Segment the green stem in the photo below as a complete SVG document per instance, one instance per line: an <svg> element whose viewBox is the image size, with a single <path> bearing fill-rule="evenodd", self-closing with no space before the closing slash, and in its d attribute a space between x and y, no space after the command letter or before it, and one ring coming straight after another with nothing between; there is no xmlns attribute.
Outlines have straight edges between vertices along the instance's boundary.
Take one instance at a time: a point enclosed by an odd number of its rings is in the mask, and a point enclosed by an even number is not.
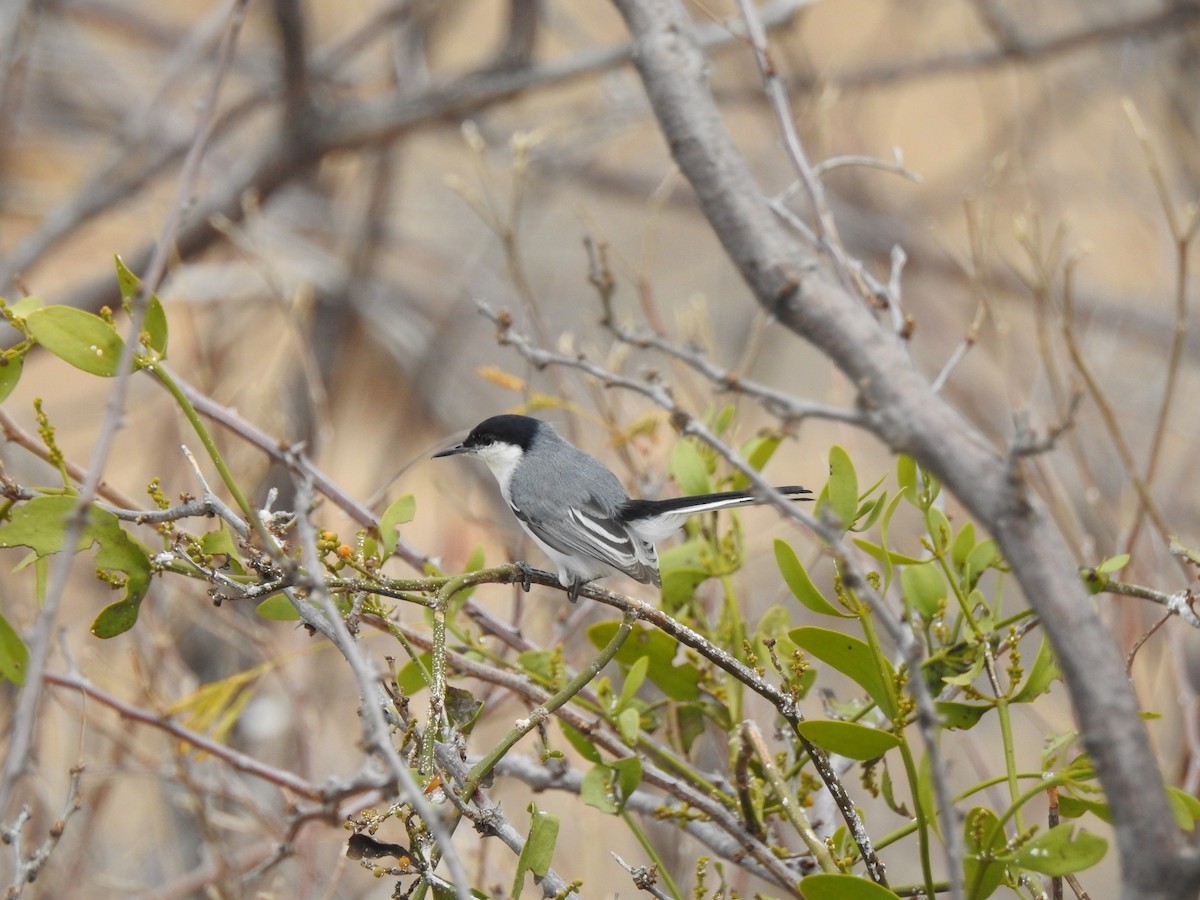
<svg viewBox="0 0 1200 900"><path fill-rule="evenodd" d="M919 804L918 775L915 763L908 742L902 740L899 747L912 794L917 822L919 851L927 899L935 897L935 891L930 854L929 831L929 822L935 811L921 809Z"/></svg>
<svg viewBox="0 0 1200 900"><path fill-rule="evenodd" d="M647 837L644 831L627 811L623 810L620 814L622 819L633 834L643 850L656 868L658 874L662 879L671 895L677 900L682 900L683 896L679 888L671 876L669 870L661 858L653 844Z"/></svg>
<svg viewBox="0 0 1200 900"><path fill-rule="evenodd" d="M777 796L785 817L797 832L824 873L837 873L841 871L824 841L819 837L804 813L797 798L784 781L756 725L745 720L739 728L742 740L750 746L759 760L768 782Z"/></svg>
<svg viewBox="0 0 1200 900"><path fill-rule="evenodd" d="M157 364L152 364L146 367L170 393L198 436L214 466L234 501L261 540L265 549L272 549L275 545L257 513L247 500L227 466L211 434L205 426L196 410L182 390L166 370Z"/></svg>
<svg viewBox="0 0 1200 900"><path fill-rule="evenodd" d="M997 697L996 705L1001 730L1007 782L1010 795L1010 802L1015 803L1019 795L1019 786L1011 718L1011 708L1006 696ZM1014 821L1018 834L1024 830L1022 815L1018 806Z"/></svg>
<svg viewBox="0 0 1200 900"><path fill-rule="evenodd" d="M531 711L528 717L520 722L502 738L498 745L478 762L468 774L463 786L461 795L465 802L470 802L480 783L487 777L498 762L518 741L548 718L550 714L562 706L586 686L616 654L632 630L636 615L633 611L627 611L619 628L598 656L541 706Z"/></svg>

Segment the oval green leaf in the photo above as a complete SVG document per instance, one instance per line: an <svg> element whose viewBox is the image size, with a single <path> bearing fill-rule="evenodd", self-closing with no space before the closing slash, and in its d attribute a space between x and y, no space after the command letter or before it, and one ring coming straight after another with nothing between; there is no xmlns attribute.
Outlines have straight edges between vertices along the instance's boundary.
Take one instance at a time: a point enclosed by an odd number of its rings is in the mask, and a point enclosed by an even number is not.
<svg viewBox="0 0 1200 900"><path fill-rule="evenodd" d="M28 665L28 649L17 632L4 617L0 614L0 678L6 679L19 687L24 684Z"/></svg>
<svg viewBox="0 0 1200 900"><path fill-rule="evenodd" d="M1035 661L1019 691L1012 698L1012 702L1018 703L1031 701L1048 691L1052 682L1062 677L1049 642L1043 637Z"/></svg>
<svg viewBox="0 0 1200 900"><path fill-rule="evenodd" d="M284 594L280 593L271 596L259 603L256 609L257 616L272 621L295 621L300 619L300 615L293 604Z"/></svg>
<svg viewBox="0 0 1200 900"><path fill-rule="evenodd" d="M845 530L853 525L858 505L858 488L857 477L851 460L848 454L842 447L835 445L830 449L829 456L830 477L827 487L830 508Z"/></svg>
<svg viewBox="0 0 1200 900"><path fill-rule="evenodd" d="M19 381L23 366L24 353L13 353L0 356L0 404L12 393Z"/></svg>
<svg viewBox="0 0 1200 900"><path fill-rule="evenodd" d="M702 674L696 666L686 662L676 665L674 661L680 643L674 638L660 631L636 623L629 637L618 651L615 658L620 665L631 666L641 657L648 657L647 676L650 681L671 699L679 701L692 701L699 697ZM597 647L605 647L620 625L618 621L599 622L588 628L588 638Z"/></svg>
<svg viewBox="0 0 1200 900"><path fill-rule="evenodd" d="M864 641L836 631L810 626L792 629L788 634L791 639L806 652L850 678L867 692L889 718L895 718L897 706L894 694L895 674L894 669L886 658L880 657L877 662L870 648Z"/></svg>
<svg viewBox="0 0 1200 900"><path fill-rule="evenodd" d="M132 628L136 623L140 607L140 600L122 600L113 603L103 609L93 622L90 631L96 638L107 639L118 636Z"/></svg>
<svg viewBox="0 0 1200 900"><path fill-rule="evenodd" d="M1082 829L1077 830L1072 823L1061 823L1035 838L1009 859L1015 865L1053 877L1060 877L1087 869L1102 860L1107 851L1107 840Z"/></svg>
<svg viewBox="0 0 1200 900"><path fill-rule="evenodd" d="M850 874L828 873L819 873L802 878L799 886L802 894L808 900L897 900L895 893L875 883Z"/></svg>
<svg viewBox="0 0 1200 900"><path fill-rule="evenodd" d="M685 495L697 495L711 492L710 474L707 462L693 443L688 440L680 440L672 450L669 463L669 474Z"/></svg>
<svg viewBox="0 0 1200 900"><path fill-rule="evenodd" d="M850 614L839 610L830 603L813 584L806 571L792 547L783 540L777 539L774 543L776 561L785 582L795 597L806 607L812 611L820 614L838 617L854 617Z"/></svg>
<svg viewBox="0 0 1200 900"><path fill-rule="evenodd" d="M32 311L25 319L30 335L52 353L80 370L103 377L116 376L124 343L112 325L95 314L71 307L59 305L46 307Z"/></svg>
<svg viewBox="0 0 1200 900"><path fill-rule="evenodd" d="M998 854L1006 846L1006 839L998 817L993 811L984 807L975 807L965 816L963 842L967 853L962 864L967 891L965 895L978 900L987 900L997 889L1003 880L1005 867L998 859Z"/></svg>
<svg viewBox="0 0 1200 900"><path fill-rule="evenodd" d="M143 319L142 327L147 347L156 354L159 359L165 359L168 341L168 324L165 311L157 295L152 295L149 299Z"/></svg>
<svg viewBox="0 0 1200 900"><path fill-rule="evenodd" d="M915 611L923 621L928 622L935 617L944 604L948 594L946 583L938 564L934 562L925 562L917 565L907 565L900 571L900 580L903 596L909 608Z"/></svg>
<svg viewBox="0 0 1200 900"><path fill-rule="evenodd" d="M412 521L415 516L416 501L412 494L405 494L394 501L384 512L380 521L380 536L383 552L389 556L394 552L399 538L399 527Z"/></svg>
<svg viewBox="0 0 1200 900"><path fill-rule="evenodd" d="M597 764L602 763L602 756L591 739L562 719L556 719L563 734L571 745L583 758L592 763Z"/></svg>
<svg viewBox="0 0 1200 900"><path fill-rule="evenodd" d="M946 727L953 729L967 730L974 726L993 706L982 704L973 704L955 701L938 701L935 706Z"/></svg>
<svg viewBox="0 0 1200 900"><path fill-rule="evenodd" d="M887 751L900 745L900 740L896 735L857 723L833 720L807 720L796 726L797 732L806 739L826 750L852 759L864 761L878 758Z"/></svg>
<svg viewBox="0 0 1200 900"><path fill-rule="evenodd" d="M529 810L532 815L529 833L518 857L511 897L520 897L524 885L526 872L531 872L539 879L545 876L549 870L559 832L560 817L538 809L534 804L530 804Z"/></svg>

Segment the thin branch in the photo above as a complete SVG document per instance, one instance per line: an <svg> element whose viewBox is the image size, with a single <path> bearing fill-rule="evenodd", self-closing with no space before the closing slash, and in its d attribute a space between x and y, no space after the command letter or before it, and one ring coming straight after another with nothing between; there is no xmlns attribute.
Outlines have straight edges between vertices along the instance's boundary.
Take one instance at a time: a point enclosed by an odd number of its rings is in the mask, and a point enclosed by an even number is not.
<svg viewBox="0 0 1200 900"><path fill-rule="evenodd" d="M122 422L127 388L133 368L133 357L139 346L142 321L148 300L162 276L176 232L199 175L199 166L210 135L218 97L236 45L247 0L232 0L221 50L215 66L209 92L197 123L196 134L180 175L176 199L166 220L143 277L142 289L134 302L127 336L118 361L117 375L110 391L85 478L81 482L74 512L67 522L62 546L74 548L82 531L88 506L95 497L116 433ZM0 780L0 815L7 807L18 780L28 767L41 692L42 680L49 654L49 644L74 557L74 553L60 553L53 563L45 599L28 642L27 688L20 694L10 730L10 744Z"/></svg>
<svg viewBox="0 0 1200 900"><path fill-rule="evenodd" d="M72 690L118 713L122 719L139 723L164 733L214 758L224 762L235 770L275 785L301 797L327 804L342 795L343 785L322 787L301 778L291 772L268 765L255 758L209 738L205 735L171 721L160 714L134 706L94 685L82 676L46 672L43 676L44 683Z"/></svg>
<svg viewBox="0 0 1200 900"><path fill-rule="evenodd" d="M498 837L518 857L525 846L525 838L503 815L500 805L489 798L477 788L469 801L463 801L454 790L446 793L461 814L471 820L482 834ZM438 743L434 745L437 762L451 777L456 786L461 787L469 777L466 765L459 757L453 744ZM550 898L561 896L565 898L579 897L574 891L568 891L567 881L552 868L548 868L546 873L540 880L539 888L544 896Z"/></svg>
<svg viewBox="0 0 1200 900"><path fill-rule="evenodd" d="M1185 31L1195 26L1200 17L1200 9L1188 3L1176 3L1149 9L1145 14L1097 25L1092 23L1051 36L1024 40L1019 43L951 52L923 59L888 62L855 71L822 73L819 83L839 89L862 89L928 79L945 74L967 74L1020 62L1047 65L1060 57L1090 49L1099 44L1114 43L1136 37L1146 39L1165 33ZM810 90L815 86L812 76L794 76L790 85L798 90Z"/></svg>
<svg viewBox="0 0 1200 900"><path fill-rule="evenodd" d="M373 662L364 654L346 625L332 595L317 575L323 568L316 546L316 533L308 517L312 496L312 484L305 470L293 468L298 510L296 525L301 547L301 559L308 573L304 581L310 597L315 597L326 615L324 632L348 663L359 687L361 717L364 745L380 759L397 786L400 794L427 826L450 872L454 891L459 900L471 900L470 882L446 826L415 780L410 769L393 744L389 726L383 714L383 706L390 702L381 686L379 673Z"/></svg>
<svg viewBox="0 0 1200 900"><path fill-rule="evenodd" d="M985 436L936 394L908 359L903 340L879 324L860 298L821 272L819 260L778 222L723 122L703 75L706 64L683 6L673 0L615 0L639 48L635 62L674 159L695 192L704 213L759 303L797 334L816 342L857 390L871 429L895 451L907 453L936 475L978 521L991 531L1054 645L1085 741L1114 812L1125 896L1179 896L1200 882L1200 861L1184 851L1184 841L1171 820L1162 779L1119 654L1077 580L1067 546L1044 506L1018 471L1015 476ZM962 830L954 827L944 834L949 839Z"/></svg>
<svg viewBox="0 0 1200 900"><path fill-rule="evenodd" d="M849 291L854 284L848 259L818 174L810 163L795 127L785 84L776 69L767 42L766 30L752 0L737 0L767 97L779 127L787 156L805 189L818 225L817 234L820 244L832 260L844 287Z"/></svg>

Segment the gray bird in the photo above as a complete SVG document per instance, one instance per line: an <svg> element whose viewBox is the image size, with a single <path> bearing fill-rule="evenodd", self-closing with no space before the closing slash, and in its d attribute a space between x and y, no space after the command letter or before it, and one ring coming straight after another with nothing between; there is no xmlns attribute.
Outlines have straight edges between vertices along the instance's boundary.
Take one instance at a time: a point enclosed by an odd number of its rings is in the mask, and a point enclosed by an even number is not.
<svg viewBox="0 0 1200 900"><path fill-rule="evenodd" d="M661 584L656 543L677 531L688 517L702 512L763 502L750 492L732 491L661 500L631 499L616 475L602 463L563 439L551 424L530 417L508 414L491 417L477 425L462 443L435 453L434 458L468 454L483 461L495 476L503 497L526 532L557 566L559 579L573 602L584 584L619 571L642 583ZM811 491L799 486L776 487L780 493L800 500Z"/></svg>

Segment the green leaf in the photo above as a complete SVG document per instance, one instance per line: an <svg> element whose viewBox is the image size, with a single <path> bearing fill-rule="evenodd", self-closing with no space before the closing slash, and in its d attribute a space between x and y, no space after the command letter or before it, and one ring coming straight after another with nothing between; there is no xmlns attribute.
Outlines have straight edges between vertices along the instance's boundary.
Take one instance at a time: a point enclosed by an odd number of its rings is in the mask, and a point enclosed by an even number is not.
<svg viewBox="0 0 1200 900"><path fill-rule="evenodd" d="M23 368L24 353L12 352L0 354L0 404L6 399L16 387L19 381Z"/></svg>
<svg viewBox="0 0 1200 900"><path fill-rule="evenodd" d="M623 741L630 746L636 745L640 729L641 717L637 708L627 707L617 714L616 719L617 729Z"/></svg>
<svg viewBox="0 0 1200 900"><path fill-rule="evenodd" d="M901 741L895 734L855 723L833 720L807 720L796 726L796 731L806 739L828 751L856 760L869 760L878 758L887 751L900 745Z"/></svg>
<svg viewBox="0 0 1200 900"><path fill-rule="evenodd" d="M950 547L952 530L948 518L940 508L930 506L926 512L926 526L932 543L938 556L944 554Z"/></svg>
<svg viewBox="0 0 1200 900"><path fill-rule="evenodd" d="M610 765L616 775L614 785L618 801L618 811L623 810L630 797L641 782L643 767L641 759L635 755L614 760Z"/></svg>
<svg viewBox="0 0 1200 900"><path fill-rule="evenodd" d="M708 464L693 442L687 439L678 441L672 451L669 463L669 473L684 495L697 495L711 492L710 474Z"/></svg>
<svg viewBox="0 0 1200 900"><path fill-rule="evenodd" d="M225 558L225 564L235 573L239 575L248 575L248 569L242 561L235 541L227 525L223 523L218 531L207 532L201 536L201 547L206 554ZM220 565L215 559L214 564Z"/></svg>
<svg viewBox="0 0 1200 900"><path fill-rule="evenodd" d="M109 639L117 636L131 629L137 620L140 607L140 603L127 600L122 600L113 603L104 608L94 620L90 629L91 633L96 637L102 639Z"/></svg>
<svg viewBox="0 0 1200 900"><path fill-rule="evenodd" d="M818 873L802 878L799 885L800 891L805 900L897 900L895 893L873 882L851 874L831 873Z"/></svg>
<svg viewBox="0 0 1200 900"><path fill-rule="evenodd" d="M815 657L850 678L867 692L889 718L894 718L897 711L897 701L894 693L895 673L890 663L882 656L877 661L869 646L862 640L836 631L810 626L790 630L789 637L808 654Z"/></svg>
<svg viewBox="0 0 1200 900"><path fill-rule="evenodd" d="M560 729L570 744L583 758L592 763L597 764L602 763L602 756L593 742L584 734L560 718L556 718Z"/></svg>
<svg viewBox="0 0 1200 900"><path fill-rule="evenodd" d="M968 556L975 546L975 529L973 523L967 522L960 530L953 540L951 547L951 561L955 570L962 570Z"/></svg>
<svg viewBox="0 0 1200 900"><path fill-rule="evenodd" d="M0 547L9 548L17 546L28 546L41 558L61 551L65 539L66 519L76 507L76 498L68 495L48 495L36 497L10 510L8 522L0 526ZM82 550L91 544L82 534L76 550Z"/></svg>
<svg viewBox="0 0 1200 900"><path fill-rule="evenodd" d="M641 656L628 669L617 705L617 709L622 710L628 707L645 679L649 664L649 657Z"/></svg>
<svg viewBox="0 0 1200 900"><path fill-rule="evenodd" d="M917 467L913 458L905 454L900 454L897 458L897 482L902 495L906 496L912 504L916 505L918 488Z"/></svg>
<svg viewBox="0 0 1200 900"><path fill-rule="evenodd" d="M147 348L155 353L159 360L165 359L168 341L168 323L165 311L157 295L152 295L148 301L142 324L143 332Z"/></svg>
<svg viewBox="0 0 1200 900"><path fill-rule="evenodd" d="M964 861L964 876L967 889L966 896L976 900L987 900L1003 881L1005 865L995 859L1006 846L1006 839L996 814L986 807L976 807L969 811L964 820L964 843L966 854Z"/></svg>
<svg viewBox="0 0 1200 900"><path fill-rule="evenodd" d="M143 317L142 328L146 347L160 359L165 358L168 339L168 328L166 316L161 302L156 294L151 294ZM118 284L124 307L127 311L131 310L133 301L140 291L141 281L124 263L120 257L116 256L115 261Z"/></svg>
<svg viewBox="0 0 1200 900"><path fill-rule="evenodd" d="M838 617L854 617L850 614L839 610L828 601L813 584L806 571L792 547L782 540L776 539L774 543L775 555L778 567L788 587L799 602L812 611L820 614Z"/></svg>
<svg viewBox="0 0 1200 900"><path fill-rule="evenodd" d="M24 684L28 665L28 650L20 636L3 615L0 615L0 678L4 678L19 687Z"/></svg>
<svg viewBox="0 0 1200 900"><path fill-rule="evenodd" d="M994 540L988 539L977 544L967 557L962 568L964 584L968 590L973 589L981 575L990 568L1000 563L1000 557L998 548Z"/></svg>
<svg viewBox="0 0 1200 900"><path fill-rule="evenodd" d="M267 598L257 605L255 611L258 616L264 619L274 621L295 621L300 619L300 615L292 602L286 595L279 593Z"/></svg>
<svg viewBox="0 0 1200 900"><path fill-rule="evenodd" d="M602 764L596 764L584 774L580 784L580 797L586 804L608 815L615 815L618 811L616 800L613 793L613 784L614 772L609 766Z"/></svg>
<svg viewBox="0 0 1200 900"><path fill-rule="evenodd" d="M902 568L900 574L900 583L904 598L910 609L914 610L926 623L932 620L944 606L947 595L947 586L941 570L937 563L931 561L915 565L907 565Z"/></svg>
<svg viewBox="0 0 1200 900"><path fill-rule="evenodd" d="M91 631L98 637L112 637L131 627L136 620L138 608L149 587L151 574L150 553L142 544L124 531L115 515L92 505L86 508L86 517L74 552L79 552L94 545L98 547L95 564L100 571L124 573L124 598L104 609ZM74 514L78 499L69 495L46 495L37 497L11 510L9 521L0 528L0 547L27 546L40 558L62 551L69 517Z"/></svg>
<svg viewBox="0 0 1200 900"><path fill-rule="evenodd" d="M685 754L690 752L695 741L705 730L707 718L704 705L696 702L674 704L675 708L676 729L681 746Z"/></svg>
<svg viewBox="0 0 1200 900"><path fill-rule="evenodd" d="M853 542L861 549L876 560L894 565L919 565L930 561L926 558L919 558L903 554L887 549L864 538L853 538Z"/></svg>
<svg viewBox="0 0 1200 900"><path fill-rule="evenodd" d="M858 504L858 488L857 477L851 460L848 454L842 447L835 445L829 451L830 478L827 485L828 497L830 508L844 529L848 529L853 525Z"/></svg>
<svg viewBox="0 0 1200 900"><path fill-rule="evenodd" d="M599 764L592 767L584 776L581 783L580 795L586 804L607 814L614 815L621 812L629 798L640 782L642 775L642 763L638 757L628 757L612 761L609 765Z"/></svg>
<svg viewBox="0 0 1200 900"><path fill-rule="evenodd" d="M114 256L119 290L123 301L130 302L138 294L142 280L127 267L119 255Z"/></svg>
<svg viewBox="0 0 1200 900"><path fill-rule="evenodd" d="M1103 859L1107 851L1107 841L1070 823L1061 823L1036 837L1014 854L1005 858L1017 866L1054 877L1075 873L1091 867Z"/></svg>
<svg viewBox="0 0 1200 900"><path fill-rule="evenodd" d="M1108 575L1116 573L1126 566L1130 560L1130 554L1122 554L1103 560L1096 568L1096 572L1102 575Z"/></svg>
<svg viewBox="0 0 1200 900"><path fill-rule="evenodd" d="M1053 651L1048 641L1043 637L1033 665L1020 689L1012 698L1012 702L1018 703L1029 702L1048 691L1052 682L1061 678L1061 674L1054 657Z"/></svg>
<svg viewBox="0 0 1200 900"><path fill-rule="evenodd" d="M452 726L461 734L469 735L483 708L485 704L468 691L451 685L446 685L445 711Z"/></svg>
<svg viewBox="0 0 1200 900"><path fill-rule="evenodd" d="M104 377L112 377L116 375L124 343L112 325L93 313L67 306L50 306L32 311L25 320L30 333L45 349L84 372Z"/></svg>
<svg viewBox="0 0 1200 900"><path fill-rule="evenodd" d="M400 670L396 676L397 687L402 696L409 697L413 696L429 686L425 676L430 670L432 658L431 651L419 655L416 661L411 659Z"/></svg>
<svg viewBox="0 0 1200 900"><path fill-rule="evenodd" d="M932 772L932 764L930 756L927 752L922 758L918 771L914 799L918 806L920 811L933 828L939 838L943 837L941 826L941 817L936 814L937 810L936 794Z"/></svg>
<svg viewBox="0 0 1200 900"><path fill-rule="evenodd" d="M553 685L557 676L556 667L556 654L550 650L530 650L518 654L517 659L518 665L528 674L543 685Z"/></svg>
<svg viewBox="0 0 1200 900"><path fill-rule="evenodd" d="M777 434L763 434L755 437L744 443L740 449L741 456L754 471L761 471L773 455L782 442L782 436ZM749 485L751 480L743 473L739 471L734 473L731 480L731 488L735 490L745 490Z"/></svg>
<svg viewBox="0 0 1200 900"><path fill-rule="evenodd" d="M529 833L518 857L511 897L517 897L521 895L526 873L531 872L538 878L544 877L549 870L559 831L559 817L540 810L532 803L527 807L532 816Z"/></svg>
<svg viewBox="0 0 1200 900"><path fill-rule="evenodd" d="M1061 817L1074 819L1090 813L1106 823L1111 825L1114 821L1111 810L1108 804L1100 801L1063 794L1059 799L1059 812Z"/></svg>
<svg viewBox="0 0 1200 900"><path fill-rule="evenodd" d="M8 308L10 312L15 318L22 319L27 318L29 314L35 310L42 308L45 304L41 298L33 295L23 297Z"/></svg>
<svg viewBox="0 0 1200 900"><path fill-rule="evenodd" d="M938 701L936 705L937 710L947 728L953 729L966 730L975 726L978 722L994 706L982 704L972 704L955 701Z"/></svg>
<svg viewBox="0 0 1200 900"><path fill-rule="evenodd" d="M679 609L691 600L697 587L714 574L711 548L707 541L698 537L669 547L659 552L659 559L662 584L661 591L663 608L669 612Z"/></svg>
<svg viewBox="0 0 1200 900"><path fill-rule="evenodd" d="M389 557L394 551L399 538L399 527L412 521L415 516L416 503L414 495L406 494L394 501L384 512L380 521L380 533L383 550Z"/></svg>
<svg viewBox="0 0 1200 900"><path fill-rule="evenodd" d="M702 674L696 666L686 662L676 665L674 661L680 643L674 638L662 632L637 623L629 637L617 652L615 659L620 665L631 666L640 656L648 657L647 678L672 700L691 701L699 698ZM588 628L588 638L598 649L606 646L620 626L619 622L611 620L594 624Z"/></svg>
<svg viewBox="0 0 1200 900"><path fill-rule="evenodd" d="M447 610L447 614L451 619L457 616L470 599L477 589L478 585L471 585L456 592L450 600ZM463 572L475 572L483 568L485 563L485 551L483 545L477 545L464 564ZM390 552L384 555L385 560Z"/></svg>
<svg viewBox="0 0 1200 900"><path fill-rule="evenodd" d="M880 517L888 503L888 494L885 490L875 500L866 502L861 506L856 514L855 532L864 532L870 529Z"/></svg>
<svg viewBox="0 0 1200 900"><path fill-rule="evenodd" d="M1177 825L1181 830L1190 831L1194 830L1195 824L1200 818L1200 800L1177 788L1167 787L1168 800Z"/></svg>

